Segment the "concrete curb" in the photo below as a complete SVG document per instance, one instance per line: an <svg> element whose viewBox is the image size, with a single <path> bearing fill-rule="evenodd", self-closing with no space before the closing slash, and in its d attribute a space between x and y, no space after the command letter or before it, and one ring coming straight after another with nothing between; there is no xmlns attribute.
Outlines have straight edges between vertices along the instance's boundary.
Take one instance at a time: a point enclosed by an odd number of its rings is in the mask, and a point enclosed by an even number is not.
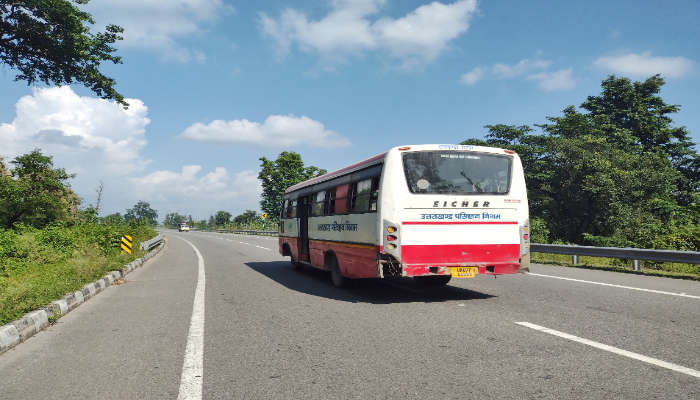
<svg viewBox="0 0 700 400"><path fill-rule="evenodd" d="M161 251L165 245L164 241L142 257L127 264L119 271L112 271L104 277L86 285L81 289L49 304L45 307L28 313L21 318L0 327L0 354L16 346L42 330L50 326L49 318L62 316L73 310L81 304L98 294L113 284L115 280L120 279L142 265Z"/></svg>

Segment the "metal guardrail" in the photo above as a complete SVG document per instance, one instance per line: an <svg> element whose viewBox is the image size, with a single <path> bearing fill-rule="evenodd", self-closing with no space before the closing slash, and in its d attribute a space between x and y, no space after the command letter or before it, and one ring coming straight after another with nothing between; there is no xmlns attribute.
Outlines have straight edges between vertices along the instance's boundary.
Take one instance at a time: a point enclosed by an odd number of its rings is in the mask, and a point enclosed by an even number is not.
<svg viewBox="0 0 700 400"><path fill-rule="evenodd" d="M690 251L664 250L658 250L631 248L597 247L593 246L566 245L552 244L539 244L533 243L529 246L531 252L572 255L574 265L578 263L578 257L585 256L627 259L633 260L634 270L639 270L640 266L638 261L671 262L693 264L700 264L700 252ZM235 230L221 230L212 230L221 233L232 233L275 236L279 233L275 231Z"/></svg>
<svg viewBox="0 0 700 400"><path fill-rule="evenodd" d="M592 246L565 245L551 244L533 244L530 245L530 252L570 255L573 257L573 263L577 265L579 256L605 257L610 258L629 259L633 260L634 270L639 271L639 260L662 262L671 262L693 264L700 264L700 252L691 251L659 250L628 248L598 247Z"/></svg>
<svg viewBox="0 0 700 400"><path fill-rule="evenodd" d="M149 251L161 243L162 243L163 239L163 235L162 234L158 234L157 236L147 241L141 242L140 248L145 251Z"/></svg>

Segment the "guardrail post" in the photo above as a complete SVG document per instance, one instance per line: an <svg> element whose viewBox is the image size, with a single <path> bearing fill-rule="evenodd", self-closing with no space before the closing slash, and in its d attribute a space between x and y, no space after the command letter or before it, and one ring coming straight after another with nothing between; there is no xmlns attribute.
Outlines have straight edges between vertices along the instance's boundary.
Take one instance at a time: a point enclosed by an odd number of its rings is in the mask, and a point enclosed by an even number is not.
<svg viewBox="0 0 700 400"><path fill-rule="evenodd" d="M579 256L577 255L572 255L572 264L576 265L577 264L579 263Z"/></svg>
<svg viewBox="0 0 700 400"><path fill-rule="evenodd" d="M634 259L633 262L633 270L635 271L639 271L640 269L640 264L639 260Z"/></svg>

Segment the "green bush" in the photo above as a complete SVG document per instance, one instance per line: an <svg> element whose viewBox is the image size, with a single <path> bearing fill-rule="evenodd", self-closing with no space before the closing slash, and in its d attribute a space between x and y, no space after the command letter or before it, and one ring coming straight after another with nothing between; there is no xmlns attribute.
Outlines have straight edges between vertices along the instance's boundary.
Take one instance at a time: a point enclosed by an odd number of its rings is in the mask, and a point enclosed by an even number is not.
<svg viewBox="0 0 700 400"><path fill-rule="evenodd" d="M40 230L36 233L36 239L38 243L44 246L49 247L65 254L69 254L77 248L79 237L75 237L77 236L75 231L62 225L50 225Z"/></svg>
<svg viewBox="0 0 700 400"><path fill-rule="evenodd" d="M85 221L71 226L54 224L41 229L19 224L12 230L0 230L0 326L28 312L63 296L102 276L110 270L118 269L142 254L138 247L141 241L147 240L155 236L156 232L145 224L131 223L102 223ZM124 233L134 236L134 253L130 255L120 254L119 242Z"/></svg>

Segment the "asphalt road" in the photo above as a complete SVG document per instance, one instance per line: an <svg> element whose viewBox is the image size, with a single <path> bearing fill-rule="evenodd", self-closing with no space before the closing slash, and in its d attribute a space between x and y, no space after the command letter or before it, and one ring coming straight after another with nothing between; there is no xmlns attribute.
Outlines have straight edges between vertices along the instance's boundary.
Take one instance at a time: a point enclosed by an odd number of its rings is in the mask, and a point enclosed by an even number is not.
<svg viewBox="0 0 700 400"><path fill-rule="evenodd" d="M326 273L313 270L296 271L277 253L277 239L201 232L167 232L167 248L143 267L127 276L126 283L106 290L25 343L0 356L0 399L172 399L189 392L207 399L305 398L320 399L461 399L479 398L518 399L700 399L700 283L696 282L547 266L533 266L533 274L453 280L448 287L424 292L408 285L371 280L359 281L346 290L333 288ZM202 254L201 267L194 247Z"/></svg>

